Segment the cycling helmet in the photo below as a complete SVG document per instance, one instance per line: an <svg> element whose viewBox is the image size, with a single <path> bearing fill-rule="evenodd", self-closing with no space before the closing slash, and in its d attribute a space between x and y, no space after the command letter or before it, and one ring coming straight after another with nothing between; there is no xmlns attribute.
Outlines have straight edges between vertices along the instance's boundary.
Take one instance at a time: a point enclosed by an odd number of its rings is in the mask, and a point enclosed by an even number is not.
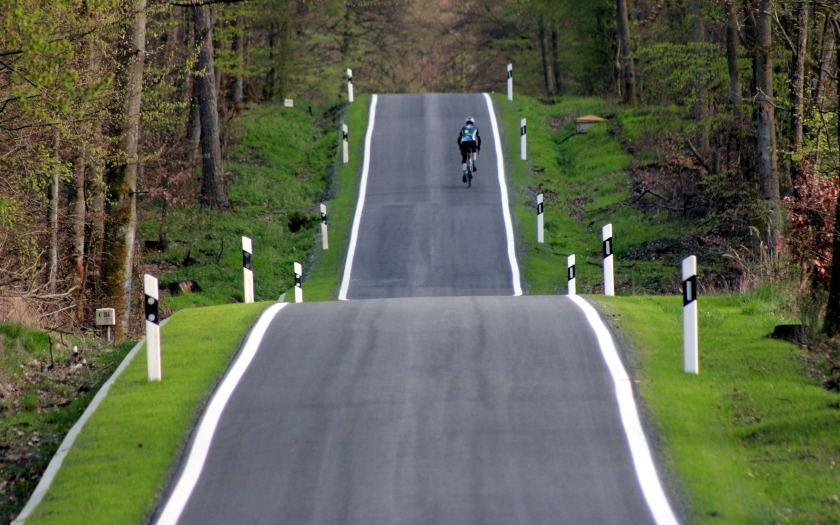
<svg viewBox="0 0 840 525"><path fill-rule="evenodd" d="M473 117L471 116L466 118L466 124L474 124L475 122Z"/></svg>

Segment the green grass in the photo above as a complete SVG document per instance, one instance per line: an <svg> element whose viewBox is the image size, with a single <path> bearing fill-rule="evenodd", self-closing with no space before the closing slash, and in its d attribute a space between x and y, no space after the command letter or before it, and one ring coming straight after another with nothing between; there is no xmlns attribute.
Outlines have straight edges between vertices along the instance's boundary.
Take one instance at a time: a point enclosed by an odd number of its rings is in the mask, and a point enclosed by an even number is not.
<svg viewBox="0 0 840 525"><path fill-rule="evenodd" d="M680 484L691 523L788 523L807 524L840 522L840 432L840 398L819 385L807 375L798 346L766 338L776 324L785 322L766 300L750 296L702 296L698 303L700 310L700 375L682 373L682 297L624 297L595 299L614 319L638 383L638 390L659 431L657 440Z"/></svg>
<svg viewBox="0 0 840 525"><path fill-rule="evenodd" d="M621 142L625 140L635 140L654 129L660 121L668 121L660 112L621 109L604 99L563 97L549 104L521 95L512 102L497 94L496 105L500 108L508 168L511 174L512 200L520 238L518 242L529 294L566 293L566 256L576 254L577 288L580 293L601 291L601 227L609 223L614 224L614 251L616 258L616 293L631 294L672 289L679 284L674 275L677 262L673 257L658 261L625 257L631 249L658 238L680 238L687 230L687 226L669 217L637 210L627 204L631 197L626 171L632 159ZM609 116L608 122L596 125L586 134L575 134L574 118L590 114ZM536 196L542 192L545 200L545 244L536 243ZM510 131L519 129L519 120L527 117L528 161L520 161L519 134Z"/></svg>
<svg viewBox="0 0 840 525"><path fill-rule="evenodd" d="M230 362L244 336L267 303L228 305L188 309L175 313L163 328L161 338L163 381L148 382L144 348L112 387L108 395L88 422L69 453L52 486L26 523L72 524L85 523L140 523L148 520L185 443L191 428L214 386Z"/></svg>

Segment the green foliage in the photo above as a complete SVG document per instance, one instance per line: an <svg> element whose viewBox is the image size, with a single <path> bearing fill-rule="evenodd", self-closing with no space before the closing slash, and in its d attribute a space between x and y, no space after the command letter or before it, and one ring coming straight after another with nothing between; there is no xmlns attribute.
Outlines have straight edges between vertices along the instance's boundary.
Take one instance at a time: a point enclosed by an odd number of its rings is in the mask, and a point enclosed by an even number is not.
<svg viewBox="0 0 840 525"><path fill-rule="evenodd" d="M679 104L689 108L699 101L708 106L725 104L728 96L726 88L728 80L726 57L719 54L717 45L701 43L679 44L663 42L640 46L636 53L636 61L638 77L637 93L641 102L647 104ZM701 93L704 99L697 100Z"/></svg>
<svg viewBox="0 0 840 525"><path fill-rule="evenodd" d="M192 204L165 207L165 215L155 207L143 207L139 238L151 240L166 238L169 242L166 251L146 255L145 262L159 267L162 284L187 279L199 282L201 292L176 296L165 295L161 301L164 307L174 310L193 306L242 301L241 236L251 237L254 248L255 297L259 300L275 300L293 285L293 262L302 262L307 274L310 270L309 255L315 245L320 223L319 203L325 198L339 141L338 108L328 108L316 118L309 113L321 110L302 104L290 109L271 103L245 112L236 122L239 138L230 156L228 188L233 210L225 213L204 210Z"/></svg>

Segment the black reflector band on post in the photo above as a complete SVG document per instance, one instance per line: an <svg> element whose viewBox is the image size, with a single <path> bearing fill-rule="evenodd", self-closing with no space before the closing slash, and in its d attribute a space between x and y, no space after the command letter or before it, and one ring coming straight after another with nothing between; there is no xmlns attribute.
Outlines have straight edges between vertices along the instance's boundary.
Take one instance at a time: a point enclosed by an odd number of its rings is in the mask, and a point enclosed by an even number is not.
<svg viewBox="0 0 840 525"><path fill-rule="evenodd" d="M244 269L253 270L252 265L252 255L250 252L243 250L243 267Z"/></svg>
<svg viewBox="0 0 840 525"><path fill-rule="evenodd" d="M327 214L322 212L321 215L321 220L322 224L328 224Z"/></svg>
<svg viewBox="0 0 840 525"><path fill-rule="evenodd" d="M608 257L608 256L612 255L612 239L611 237L603 241L603 254L604 258Z"/></svg>
<svg viewBox="0 0 840 525"><path fill-rule="evenodd" d="M573 265L568 267L568 280L576 279L575 278L575 266Z"/></svg>
<svg viewBox="0 0 840 525"><path fill-rule="evenodd" d="M522 126L521 127L521 136L527 135L526 134L526 126L524 125Z"/></svg>
<svg viewBox="0 0 840 525"><path fill-rule="evenodd" d="M300 288L302 288L302 276L299 274L295 274L295 287Z"/></svg>
<svg viewBox="0 0 840 525"><path fill-rule="evenodd" d="M155 324L159 324L158 300L153 297L149 295L145 295L145 318L146 320Z"/></svg>
<svg viewBox="0 0 840 525"><path fill-rule="evenodd" d="M544 206L543 202L539 202L537 206L537 213L539 214L543 214L544 210Z"/></svg>
<svg viewBox="0 0 840 525"><path fill-rule="evenodd" d="M697 300L697 279L696 274L683 281L683 302L684 306L686 306L693 302Z"/></svg>

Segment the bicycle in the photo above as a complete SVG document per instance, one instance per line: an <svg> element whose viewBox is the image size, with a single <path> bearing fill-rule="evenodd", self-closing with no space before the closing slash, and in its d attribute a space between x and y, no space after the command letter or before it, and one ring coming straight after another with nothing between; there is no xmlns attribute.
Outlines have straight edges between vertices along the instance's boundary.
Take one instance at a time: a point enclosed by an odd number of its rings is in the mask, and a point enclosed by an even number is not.
<svg viewBox="0 0 840 525"><path fill-rule="evenodd" d="M463 176L462 181L468 184L468 188L471 188L471 184L473 177L473 170L472 165L473 163L471 158L469 158L467 163L466 172Z"/></svg>

